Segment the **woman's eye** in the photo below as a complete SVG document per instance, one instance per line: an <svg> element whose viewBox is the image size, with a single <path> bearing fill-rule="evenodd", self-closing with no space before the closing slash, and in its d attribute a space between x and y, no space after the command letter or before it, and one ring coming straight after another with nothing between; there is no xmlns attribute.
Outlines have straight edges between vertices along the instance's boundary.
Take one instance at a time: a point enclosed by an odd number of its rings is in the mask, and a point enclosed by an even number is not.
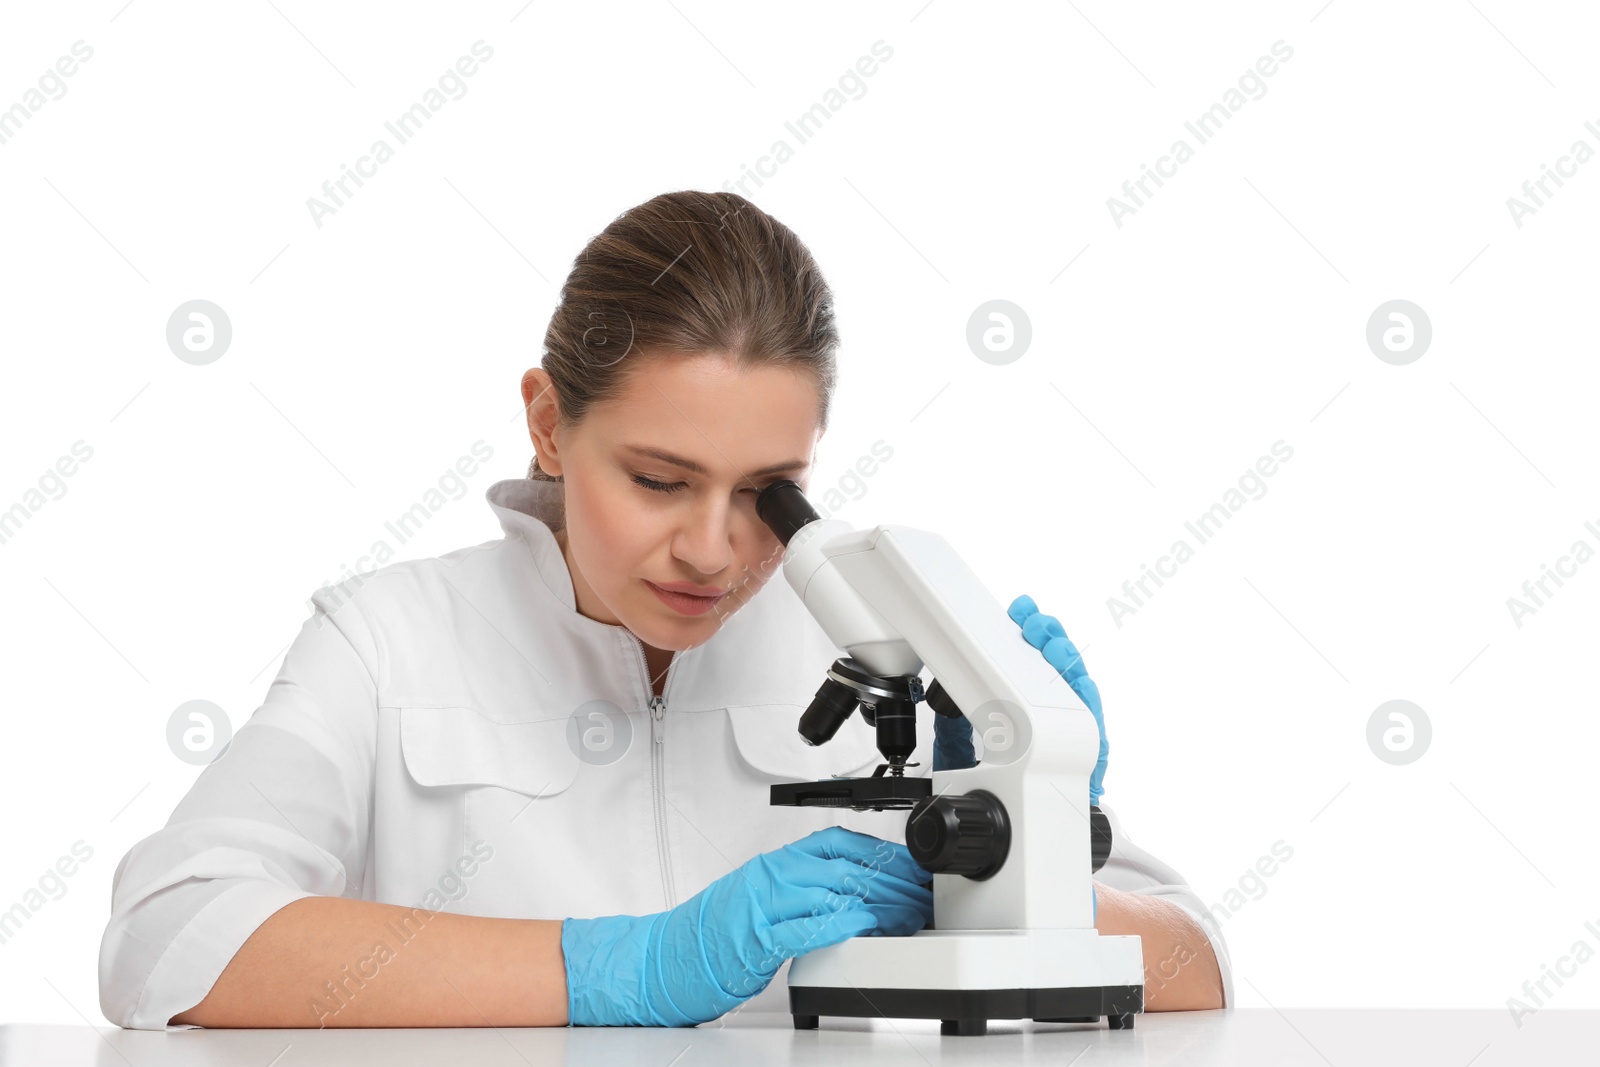
<svg viewBox="0 0 1600 1067"><path fill-rule="evenodd" d="M684 488L684 483L663 483L642 475L634 474L631 478L635 483L643 487L657 492L670 493Z"/></svg>
<svg viewBox="0 0 1600 1067"><path fill-rule="evenodd" d="M653 479L641 474L632 474L631 478L633 482L645 488L656 492L667 493L677 492L687 487L686 482L666 483ZM748 486L740 488L740 492L751 495L758 495L767 487L763 486Z"/></svg>

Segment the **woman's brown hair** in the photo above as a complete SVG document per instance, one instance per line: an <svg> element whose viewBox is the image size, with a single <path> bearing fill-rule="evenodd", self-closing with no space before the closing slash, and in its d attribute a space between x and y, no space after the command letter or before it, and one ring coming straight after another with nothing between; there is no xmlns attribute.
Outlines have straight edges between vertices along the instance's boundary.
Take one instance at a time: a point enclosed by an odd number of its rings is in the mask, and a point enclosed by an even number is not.
<svg viewBox="0 0 1600 1067"><path fill-rule="evenodd" d="M741 367L779 364L809 371L819 387L819 427L826 428L829 403L837 378L835 355L839 343L831 292L810 252L791 230L738 194L687 190L663 193L619 215L578 254L562 288L560 301L547 328L541 365L550 376L565 425L577 425L592 406L615 398L623 391L625 374L640 358L715 352L731 355ZM535 456L528 477L556 481L538 468Z"/></svg>

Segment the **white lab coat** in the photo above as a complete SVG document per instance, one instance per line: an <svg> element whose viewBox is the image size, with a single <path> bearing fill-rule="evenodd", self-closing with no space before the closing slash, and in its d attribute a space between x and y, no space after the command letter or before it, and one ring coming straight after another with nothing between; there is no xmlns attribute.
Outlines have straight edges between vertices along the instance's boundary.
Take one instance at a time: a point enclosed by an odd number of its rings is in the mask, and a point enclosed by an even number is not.
<svg viewBox="0 0 1600 1067"><path fill-rule="evenodd" d="M99 962L101 1010L116 1025L153 1030L200 1001L249 935L276 910L303 896L336 895L482 916L552 918L654 913L674 906L752 857L835 823L903 844L904 813L769 806L771 782L870 772L879 760L872 729L854 714L829 744L812 748L799 739L796 722L839 653L779 573L704 644L673 657L662 700L653 702L641 643L629 630L579 615L568 570L552 531L562 522L560 483L510 478L486 491L505 537L438 557L397 563L314 594L315 611L295 639L262 704L177 806L166 826L135 845L118 865ZM1096 876L1110 886L1173 899L1206 923L1233 1003L1227 951L1205 907L1174 870L1138 848L1116 827L1114 856ZM787 965L747 1009L787 1011ZM920 704L916 774L931 773L932 711ZM572 712L602 700L620 710L583 720L584 743ZM374 976L373 964L352 959L351 973Z"/></svg>

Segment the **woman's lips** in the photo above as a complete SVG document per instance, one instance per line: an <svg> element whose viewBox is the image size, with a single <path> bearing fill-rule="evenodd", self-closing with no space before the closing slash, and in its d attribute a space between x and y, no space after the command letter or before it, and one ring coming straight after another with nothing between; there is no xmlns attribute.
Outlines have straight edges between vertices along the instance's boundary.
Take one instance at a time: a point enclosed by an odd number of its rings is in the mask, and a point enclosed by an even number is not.
<svg viewBox="0 0 1600 1067"><path fill-rule="evenodd" d="M683 615L697 616L708 613L727 593L716 596L698 596L666 590L648 580L644 580L646 585L666 604Z"/></svg>

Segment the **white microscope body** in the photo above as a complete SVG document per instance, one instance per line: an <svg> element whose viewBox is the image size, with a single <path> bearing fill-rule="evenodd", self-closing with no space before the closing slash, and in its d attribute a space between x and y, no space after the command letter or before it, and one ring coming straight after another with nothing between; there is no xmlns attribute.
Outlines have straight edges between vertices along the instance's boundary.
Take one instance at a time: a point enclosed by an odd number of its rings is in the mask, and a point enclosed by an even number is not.
<svg viewBox="0 0 1600 1067"><path fill-rule="evenodd" d="M1105 1015L1111 1028L1129 1027L1143 1007L1143 961L1139 936L1100 936L1093 919L1089 777L1098 757L1099 729L1092 714L943 537L897 524L856 531L842 521L818 519L794 484L781 482L762 493L761 515L786 542L784 575L831 640L859 667L877 678L909 680L917 700L923 665L984 741L981 762L973 768L931 772L931 797L920 801L908 820L906 843L933 874L934 926L905 937L857 937L794 958L787 978L796 1028L815 1028L823 1015L941 1018L945 1034L984 1034L988 1018L1089 1022ZM943 873L922 858L936 850L971 873Z"/></svg>

